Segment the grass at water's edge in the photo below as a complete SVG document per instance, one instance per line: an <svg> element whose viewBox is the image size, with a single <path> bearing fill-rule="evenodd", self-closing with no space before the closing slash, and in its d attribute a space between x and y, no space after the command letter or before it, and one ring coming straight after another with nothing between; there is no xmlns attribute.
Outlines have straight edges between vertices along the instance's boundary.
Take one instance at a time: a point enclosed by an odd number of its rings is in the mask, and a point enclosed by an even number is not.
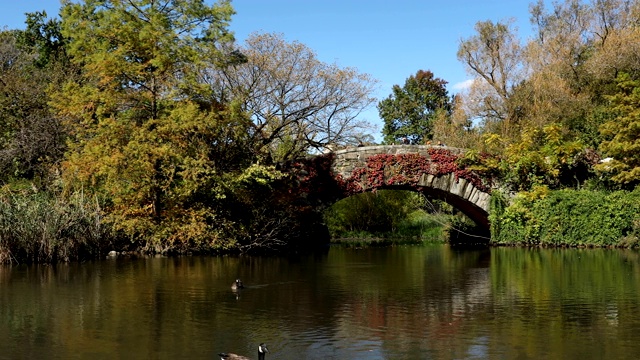
<svg viewBox="0 0 640 360"><path fill-rule="evenodd" d="M27 262L48 263L86 258L94 258L102 249L110 244L109 231L102 223L102 215L100 206L96 199L84 197L81 192L75 193L68 197L60 197L50 193L26 191L7 192L0 193L0 263Z"/></svg>
<svg viewBox="0 0 640 360"><path fill-rule="evenodd" d="M422 213L411 217L404 222L393 232L378 233L363 231L332 233L331 244L343 245L353 247L380 246L407 245L440 244L448 244L465 246L488 245L489 239L486 234L482 233L470 220L456 216L426 214ZM473 235L480 234L480 236Z"/></svg>

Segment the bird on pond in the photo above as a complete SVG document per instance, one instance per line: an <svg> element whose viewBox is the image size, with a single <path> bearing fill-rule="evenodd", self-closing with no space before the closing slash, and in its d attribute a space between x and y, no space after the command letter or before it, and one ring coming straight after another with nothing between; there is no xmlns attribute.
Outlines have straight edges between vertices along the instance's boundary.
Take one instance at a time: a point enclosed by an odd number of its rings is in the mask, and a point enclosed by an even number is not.
<svg viewBox="0 0 640 360"><path fill-rule="evenodd" d="M218 355L220 356L221 360L252 360L248 357L247 357L231 353L219 353ZM263 360L265 359L265 355L269 352L266 345L267 344L261 343L258 348L258 358L259 360Z"/></svg>
<svg viewBox="0 0 640 360"><path fill-rule="evenodd" d="M232 283L231 288L232 290L236 290L244 288L244 286L241 280L239 279L237 279Z"/></svg>

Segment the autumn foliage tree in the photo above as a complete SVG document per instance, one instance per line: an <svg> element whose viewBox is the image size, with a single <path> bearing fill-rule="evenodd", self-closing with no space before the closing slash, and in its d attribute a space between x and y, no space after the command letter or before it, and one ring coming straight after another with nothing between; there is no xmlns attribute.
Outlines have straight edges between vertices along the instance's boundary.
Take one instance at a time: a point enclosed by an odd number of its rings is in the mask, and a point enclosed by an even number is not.
<svg viewBox="0 0 640 360"><path fill-rule="evenodd" d="M484 127L505 135L516 133L520 115L511 101L516 85L525 78L522 61L522 48L511 20L495 22L487 21L478 22L475 27L476 34L467 39L461 41L457 55L459 60L466 66L468 71L475 77L470 93L473 100L468 102L472 107L474 113L472 116L481 120Z"/></svg>
<svg viewBox="0 0 640 360"><path fill-rule="evenodd" d="M470 90L460 94L465 112L469 118L476 120L485 141L477 147L499 154L507 163L503 168L514 181L514 188L527 189L535 183L551 186L580 186L586 178L595 176L593 169L599 157L596 151L602 141L613 136L604 124L612 120L610 96L618 92L615 79L621 73L628 73L632 79L637 78L640 64L637 54L637 21L640 17L640 6L637 1L619 0L587 1L567 0L554 3L549 9L542 0L530 5L531 19L535 36L526 42L520 40L510 21L480 22L476 25L477 34L461 41L458 56L475 80ZM513 174L514 169L532 169L530 174ZM553 141L544 140L553 133ZM582 169L579 176L574 176L577 169Z"/></svg>
<svg viewBox="0 0 640 360"><path fill-rule="evenodd" d="M80 3L65 1L61 11L63 35L69 40L68 53L72 62L81 67L82 77L67 82L61 89L53 89L52 104L57 113L72 130L67 159L64 165L64 176L69 184L93 190L107 199L108 220L116 230L150 250L161 251L173 249L223 246L219 237L222 221L217 218L216 199L224 197L223 171L232 165L213 155L221 151L244 151L245 118L231 107L207 106L196 100L206 97L207 88L197 81L199 71L221 55L218 46L233 39L227 28L233 10L228 2L224 1L211 6L200 0L159 2L144 0L88 0Z"/></svg>
<svg viewBox="0 0 640 360"><path fill-rule="evenodd" d="M613 181L624 186L640 184L640 79L632 79L627 73L623 73L618 76L619 92L610 97L612 105L611 110L614 115L612 119L602 124L602 132L606 139L602 142L601 149L610 160L599 165L599 169L610 174Z"/></svg>

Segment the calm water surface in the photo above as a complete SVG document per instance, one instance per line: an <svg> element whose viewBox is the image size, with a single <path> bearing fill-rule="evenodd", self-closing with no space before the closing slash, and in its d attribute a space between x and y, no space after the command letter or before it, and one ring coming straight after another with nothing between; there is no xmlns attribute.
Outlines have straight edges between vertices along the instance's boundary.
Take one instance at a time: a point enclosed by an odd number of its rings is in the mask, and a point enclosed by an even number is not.
<svg viewBox="0 0 640 360"><path fill-rule="evenodd" d="M271 350L268 359L637 359L640 355L640 254L635 251L605 250L557 250L498 248L479 251L456 251L444 245L363 249L331 248L327 254L297 258L223 257L203 257L120 259L69 265L0 267L0 359L217 359L217 352L234 352L257 358L257 343L266 342ZM238 276L248 287L238 293L232 292L229 285Z"/></svg>

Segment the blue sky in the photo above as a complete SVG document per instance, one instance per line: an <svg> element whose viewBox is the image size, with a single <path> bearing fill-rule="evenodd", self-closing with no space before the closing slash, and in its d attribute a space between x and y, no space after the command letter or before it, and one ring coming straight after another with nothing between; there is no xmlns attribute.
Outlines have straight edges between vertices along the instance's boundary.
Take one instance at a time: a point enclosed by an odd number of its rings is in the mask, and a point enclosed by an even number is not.
<svg viewBox="0 0 640 360"><path fill-rule="evenodd" d="M431 70L435 76L449 82L447 88L451 94L457 92L470 77L457 59L456 54L460 40L474 35L474 26L478 21L515 19L521 38L526 39L532 30L529 21L529 0L232 0L236 13L230 27L235 33L237 41L241 42L252 32L281 32L287 40L301 42L315 51L320 60L344 67L353 67L379 80L379 88L375 95L379 100L388 97L394 84L403 85L406 78L420 70ZM58 14L59 0L0 0L0 27L24 28L24 13L45 9L50 17ZM382 128L377 111L374 106L361 116Z"/></svg>

